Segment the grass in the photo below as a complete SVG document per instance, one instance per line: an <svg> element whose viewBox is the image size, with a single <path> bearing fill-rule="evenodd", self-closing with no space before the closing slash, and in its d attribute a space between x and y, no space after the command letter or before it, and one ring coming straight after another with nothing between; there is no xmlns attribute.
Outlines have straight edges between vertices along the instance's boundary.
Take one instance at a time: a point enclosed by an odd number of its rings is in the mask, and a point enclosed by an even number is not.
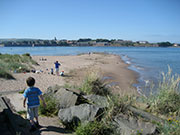
<svg viewBox="0 0 180 135"><path fill-rule="evenodd" d="M89 73L88 73L79 89L80 89L80 91L86 94L94 94L104 96L110 95L111 94L108 88L106 88L105 84L102 83L104 82L101 82L97 72L91 72Z"/></svg>
<svg viewBox="0 0 180 135"><path fill-rule="evenodd" d="M170 120L169 120L164 123L165 124L158 123L159 130L161 131L161 135L179 135L180 133L180 122L178 120L174 119Z"/></svg>
<svg viewBox="0 0 180 135"><path fill-rule="evenodd" d="M53 99L53 98L49 96L45 96L44 99L46 104L46 108L44 108L42 101L40 101L39 114L41 115L53 117L53 116L57 116L59 110L58 110L55 99Z"/></svg>
<svg viewBox="0 0 180 135"><path fill-rule="evenodd" d="M156 94L152 95L152 93L149 97L143 98L145 99L144 101L147 105L148 103L148 108L145 110L151 113L155 114L166 119L167 119L165 123L157 123L157 125L159 129L161 135L179 135L180 131L180 92L179 90L180 76L175 74L175 75L172 74L172 70L169 66L168 68L168 72L166 73L162 73L162 79L159 83L159 88L158 86Z"/></svg>
<svg viewBox="0 0 180 135"><path fill-rule="evenodd" d="M25 90L25 88L23 89L18 92L19 94L23 94Z"/></svg>
<svg viewBox="0 0 180 135"><path fill-rule="evenodd" d="M0 78L10 79L14 79L14 78L11 73L14 72L16 73L29 72L32 67L32 65L38 64L33 60L32 59L30 55L30 54L26 53L28 54L19 55L15 54L16 55L4 54L0 54Z"/></svg>
<svg viewBox="0 0 180 135"><path fill-rule="evenodd" d="M110 125L105 124L101 122L96 121L92 121L94 122L91 122L84 124L78 126L75 132L76 135L109 135L113 133L113 130L110 126Z"/></svg>
<svg viewBox="0 0 180 135"><path fill-rule="evenodd" d="M162 73L162 79L159 83L159 87L157 89L157 93L154 95L149 96L151 97L146 98L145 102L149 104L150 107L149 107L148 111L154 113L162 115L166 115L167 116L171 115L175 115L179 117L180 117L180 92L178 91L179 89L180 77L177 75L172 75L172 71L170 67L168 67L168 71L165 75L165 73Z"/></svg>
<svg viewBox="0 0 180 135"><path fill-rule="evenodd" d="M17 113L20 115L24 115L28 112L24 111L18 111Z"/></svg>

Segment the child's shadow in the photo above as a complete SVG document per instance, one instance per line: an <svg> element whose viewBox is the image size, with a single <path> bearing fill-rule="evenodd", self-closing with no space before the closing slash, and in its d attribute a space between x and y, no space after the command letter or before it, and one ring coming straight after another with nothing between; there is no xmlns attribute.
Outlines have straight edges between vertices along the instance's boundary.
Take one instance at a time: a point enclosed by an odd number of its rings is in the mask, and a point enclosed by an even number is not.
<svg viewBox="0 0 180 135"><path fill-rule="evenodd" d="M64 128L57 127L53 126L43 126L42 128L35 132L34 131L34 135L41 135L42 132L53 132L66 134L70 134L73 132Z"/></svg>

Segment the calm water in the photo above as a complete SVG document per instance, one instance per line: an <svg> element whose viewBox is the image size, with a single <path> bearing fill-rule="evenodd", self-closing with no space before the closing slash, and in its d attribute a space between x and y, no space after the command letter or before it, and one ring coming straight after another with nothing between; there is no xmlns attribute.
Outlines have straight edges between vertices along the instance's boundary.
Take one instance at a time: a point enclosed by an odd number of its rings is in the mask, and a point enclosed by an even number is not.
<svg viewBox="0 0 180 135"><path fill-rule="evenodd" d="M0 53L18 54L29 53L32 55L47 55L51 56L60 55L75 55L80 53L95 52L104 52L112 54L116 54L120 55L125 62L129 64L129 68L133 70L134 70L140 74L139 80L139 84L133 84L136 86L141 89L145 89L144 90L147 94L148 90L143 88L147 83L152 81L157 82L157 78L158 80L161 72L167 72L168 66L168 65L172 68L174 75L175 73L180 74L180 48L162 48L140 47L0 47Z"/></svg>

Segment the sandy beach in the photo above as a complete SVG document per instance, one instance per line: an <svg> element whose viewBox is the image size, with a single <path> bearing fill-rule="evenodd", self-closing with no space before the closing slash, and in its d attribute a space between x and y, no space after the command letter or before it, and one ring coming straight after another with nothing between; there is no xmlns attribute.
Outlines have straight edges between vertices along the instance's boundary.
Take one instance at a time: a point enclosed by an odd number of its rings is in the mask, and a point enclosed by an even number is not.
<svg viewBox="0 0 180 135"><path fill-rule="evenodd" d="M13 73L13 76L17 79L15 80L10 80L0 79L0 92L18 91L27 88L25 80L30 76L34 77L36 79L36 83L35 86L40 88L43 92L44 91L50 86L57 85L55 84L61 85L61 86L66 84L73 85L77 85L81 84L86 75L90 72L94 72L103 79L105 83L109 85L114 93L122 94L129 93L133 94L136 93L136 88L132 87L132 84L137 82L136 81L138 76L135 72L128 69L127 70L128 64L124 63L118 55L102 54L93 53L89 54L85 54L73 56L32 56L33 59L38 62L39 66L34 66L35 69L39 71L40 70L44 72L38 73ZM54 62L57 61L61 62L60 71L64 71L65 75L64 77L50 74L50 69L55 67L54 66Z"/></svg>

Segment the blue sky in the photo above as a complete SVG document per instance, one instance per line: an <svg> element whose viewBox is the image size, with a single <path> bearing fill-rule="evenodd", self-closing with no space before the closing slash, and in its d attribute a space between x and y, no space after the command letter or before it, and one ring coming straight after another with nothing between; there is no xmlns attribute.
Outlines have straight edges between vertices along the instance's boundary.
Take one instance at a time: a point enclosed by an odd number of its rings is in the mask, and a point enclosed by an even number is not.
<svg viewBox="0 0 180 135"><path fill-rule="evenodd" d="M51 39L55 37L58 39L68 39L91 38L95 39L97 38L118 39L131 40L135 41L140 40L146 40L152 42L168 41L173 42L180 43L180 0L0 0L0 38L32 38Z"/></svg>

